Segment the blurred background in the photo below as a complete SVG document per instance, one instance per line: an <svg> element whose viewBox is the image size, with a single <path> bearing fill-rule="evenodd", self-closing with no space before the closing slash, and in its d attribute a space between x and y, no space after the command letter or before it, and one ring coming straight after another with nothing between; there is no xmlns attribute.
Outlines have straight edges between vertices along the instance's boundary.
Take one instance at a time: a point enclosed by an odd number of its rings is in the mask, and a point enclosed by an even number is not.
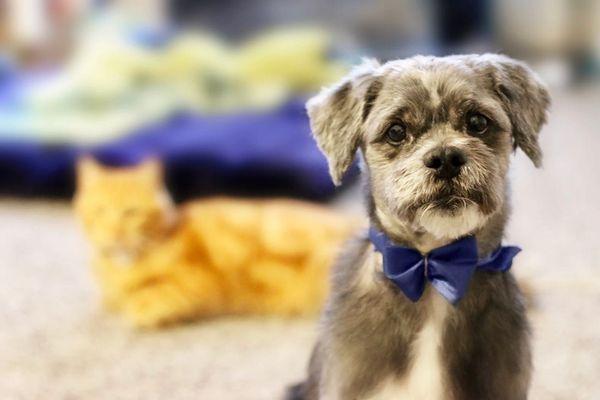
<svg viewBox="0 0 600 400"><path fill-rule="evenodd" d="M303 103L311 94L335 80L366 55L383 61L420 54L444 55L460 53L500 52L527 61L549 86L554 101L549 123L540 136L545 155L544 168L538 171L519 153L511 170L514 210L506 239L524 248L514 270L532 289L536 371L532 399L600 399L600 328L593 318L600 312L599 245L600 164L596 153L600 140L596 120L600 104L600 0L375 0L245 0L196 1L188 0L0 0L0 205L0 397L8 399L163 399L276 399L285 385L301 378L315 334L315 319L221 318L154 332L133 330L101 309L89 268L89 250L71 211L70 201L75 188L76 158L89 153L107 166L131 166L151 156L163 161L167 186L177 203L217 195L259 198L282 197L309 200L348 214L363 215L355 169L341 188L335 189L328 178L326 162L312 141Z"/></svg>

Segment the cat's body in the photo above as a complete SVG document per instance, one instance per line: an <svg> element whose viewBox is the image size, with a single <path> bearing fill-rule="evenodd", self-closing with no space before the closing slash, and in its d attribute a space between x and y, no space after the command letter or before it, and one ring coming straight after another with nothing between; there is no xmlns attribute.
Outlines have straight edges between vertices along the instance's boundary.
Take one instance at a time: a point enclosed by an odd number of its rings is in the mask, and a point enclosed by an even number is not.
<svg viewBox="0 0 600 400"><path fill-rule="evenodd" d="M158 168L149 163L129 169L107 169L87 160L80 164L78 190L75 200L76 209L95 250L93 263L107 306L122 313L137 326L157 326L194 318L227 314L271 314L286 315L309 314L319 310L327 291L327 276L338 247L357 226L356 222L315 205L293 200L248 200L225 198L200 200L175 208L168 200Z"/></svg>

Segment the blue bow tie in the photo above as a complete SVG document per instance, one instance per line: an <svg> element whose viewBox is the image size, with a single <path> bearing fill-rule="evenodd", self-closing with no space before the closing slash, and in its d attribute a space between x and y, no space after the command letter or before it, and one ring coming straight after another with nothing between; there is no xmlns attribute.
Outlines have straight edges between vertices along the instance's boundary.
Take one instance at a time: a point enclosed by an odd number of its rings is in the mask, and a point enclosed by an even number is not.
<svg viewBox="0 0 600 400"><path fill-rule="evenodd" d="M452 304L456 304L464 295L468 287L472 274L477 268L489 271L503 272L508 270L512 264L512 260L522 249L512 246L502 246L484 259L479 259L476 239L471 235L434 250L424 255L414 249L395 245L385 234L371 227L369 236L376 249L383 255L383 269L385 276L389 279L413 302L418 301L424 292L426 280L430 281L433 287Z"/></svg>

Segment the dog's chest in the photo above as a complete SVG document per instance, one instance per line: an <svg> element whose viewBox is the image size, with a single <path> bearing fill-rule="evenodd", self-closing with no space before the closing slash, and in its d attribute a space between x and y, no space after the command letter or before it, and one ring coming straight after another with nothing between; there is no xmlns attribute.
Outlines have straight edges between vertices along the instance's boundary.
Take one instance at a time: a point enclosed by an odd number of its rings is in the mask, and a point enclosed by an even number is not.
<svg viewBox="0 0 600 400"><path fill-rule="evenodd" d="M421 400L447 400L448 397L443 384L443 372L440 353L442 340L442 334L445 321L450 305L435 291L431 295L431 309L427 319L411 346L411 360L409 368L405 375L401 377L388 377L377 386L364 400L390 400L394 399Z"/></svg>

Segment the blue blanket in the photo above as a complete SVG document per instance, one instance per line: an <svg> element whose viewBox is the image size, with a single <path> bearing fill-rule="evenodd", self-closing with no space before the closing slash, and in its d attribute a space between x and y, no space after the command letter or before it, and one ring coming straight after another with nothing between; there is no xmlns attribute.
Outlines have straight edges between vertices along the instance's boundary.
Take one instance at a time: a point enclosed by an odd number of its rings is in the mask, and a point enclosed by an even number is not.
<svg viewBox="0 0 600 400"><path fill-rule="evenodd" d="M180 201L195 197L220 194L251 196L287 196L315 200L326 200L336 192L328 175L326 162L310 135L308 120L302 101L295 100L278 109L269 112L216 116L200 116L187 113L180 113L152 126L148 126L114 142L89 148L67 144L52 145L16 140L0 142L0 192L13 195L30 196L70 197L74 189L74 167L77 157L85 152L91 154L107 165L132 165L149 156L158 156L165 164L167 184L176 200ZM349 180L356 176L355 168L349 175Z"/></svg>

